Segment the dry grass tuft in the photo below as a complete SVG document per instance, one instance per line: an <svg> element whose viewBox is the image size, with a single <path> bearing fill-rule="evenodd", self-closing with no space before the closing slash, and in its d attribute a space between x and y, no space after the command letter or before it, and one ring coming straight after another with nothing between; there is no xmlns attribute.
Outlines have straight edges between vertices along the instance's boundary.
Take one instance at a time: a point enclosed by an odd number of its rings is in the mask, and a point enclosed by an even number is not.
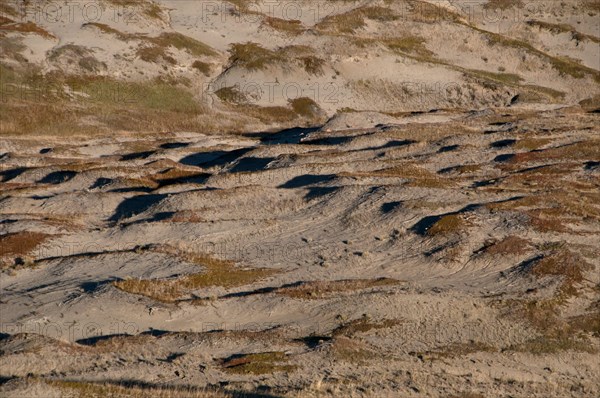
<svg viewBox="0 0 600 398"><path fill-rule="evenodd" d="M485 2L484 8L494 10L498 9L503 10L516 7L524 7L524 5L523 0L488 0L486 4Z"/></svg>
<svg viewBox="0 0 600 398"><path fill-rule="evenodd" d="M243 67L249 70L260 70L265 69L269 66L287 61L281 54L267 49L256 43L249 42L245 43L237 43L232 45L230 49L230 64Z"/></svg>
<svg viewBox="0 0 600 398"><path fill-rule="evenodd" d="M594 269L593 265L586 262L577 254L565 248L561 248L547 255L542 256L521 266L521 270L537 278L552 277L558 277L562 279L558 292L558 298L565 299L579 294L577 287L585 280L584 273Z"/></svg>
<svg viewBox="0 0 600 398"><path fill-rule="evenodd" d="M45 233L33 232L26 231L24 232L10 233L0 236L0 269L12 267L27 266L33 264L33 258L28 256L31 252L53 236Z"/></svg>
<svg viewBox="0 0 600 398"><path fill-rule="evenodd" d="M493 256L498 255L517 255L524 254L531 250L532 246L530 241L513 235L510 235L499 241L486 242L483 248L478 251Z"/></svg>
<svg viewBox="0 0 600 398"><path fill-rule="evenodd" d="M340 336L333 339L332 344L328 347L330 355L336 360L361 365L365 365L369 361L382 356L374 351L366 344L356 339L352 339L344 336Z"/></svg>
<svg viewBox="0 0 600 398"><path fill-rule="evenodd" d="M39 35L47 39L55 39L55 36L35 23L30 21L28 22L21 22L17 23L7 18L5 18L0 21L0 35L4 32L13 32L24 33L29 34L30 33Z"/></svg>
<svg viewBox="0 0 600 398"><path fill-rule="evenodd" d="M421 353L411 353L424 360L434 360L449 359L462 356L465 356L480 352L484 352L493 353L498 351L496 348L486 343L478 342L472 342L468 343L454 343Z"/></svg>
<svg viewBox="0 0 600 398"><path fill-rule="evenodd" d="M265 374L271 374L275 372L293 372L296 368L296 366L287 364L282 364L289 360L288 356L283 352L275 351L273 352L267 352L237 355L224 359L221 361L222 370L229 373L258 375Z"/></svg>
<svg viewBox="0 0 600 398"><path fill-rule="evenodd" d="M452 185L451 181L433 173L420 166L408 163L389 168L366 172L361 172L341 173L342 176L355 177L368 177L397 178L409 179L406 185L414 187L433 188L446 188Z"/></svg>
<svg viewBox="0 0 600 398"><path fill-rule="evenodd" d="M379 287L396 285L403 282L394 279L386 278L380 278L376 279L354 279L334 281L319 281L303 282L292 286L284 287L277 289L275 293L293 298L306 299L318 299L325 298L337 293L349 292Z"/></svg>
<svg viewBox="0 0 600 398"><path fill-rule="evenodd" d="M371 330L386 329L402 324L402 320L392 319L385 319L379 322L375 322L365 315L362 317L346 323L338 327L332 331L332 336L337 337L344 336L348 338L360 333L365 333Z"/></svg>
<svg viewBox="0 0 600 398"><path fill-rule="evenodd" d="M458 233L465 230L470 224L461 214L449 214L443 216L438 220L426 231L429 236L447 235L450 234Z"/></svg>
<svg viewBox="0 0 600 398"><path fill-rule="evenodd" d="M301 21L297 20L289 20L273 17L266 17L263 22L263 24L278 31L280 31L296 35L300 34L304 31L304 27Z"/></svg>
<svg viewBox="0 0 600 398"><path fill-rule="evenodd" d="M353 33L357 30L366 26L365 19L374 20L380 22L388 22L397 20L398 17L391 9L378 6L370 6L357 8L345 13L328 16L318 23L315 27L316 29L324 32L341 33Z"/></svg>

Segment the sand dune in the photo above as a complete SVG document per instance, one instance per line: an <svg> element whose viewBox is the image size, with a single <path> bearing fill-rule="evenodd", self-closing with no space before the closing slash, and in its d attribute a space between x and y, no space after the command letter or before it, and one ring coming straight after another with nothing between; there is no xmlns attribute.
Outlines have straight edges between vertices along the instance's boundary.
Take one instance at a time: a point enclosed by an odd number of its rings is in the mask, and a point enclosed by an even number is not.
<svg viewBox="0 0 600 398"><path fill-rule="evenodd" d="M597 1L578 0L566 5L544 0L528 6L517 0L469 1L299 1L270 7L270 2L116 1L100 1L98 18L76 11L67 19L50 19L48 1L2 5L0 23L2 100L0 154L0 391L6 397L95 396L142 397L363 397L595 397L599 395L600 257L599 26Z"/></svg>

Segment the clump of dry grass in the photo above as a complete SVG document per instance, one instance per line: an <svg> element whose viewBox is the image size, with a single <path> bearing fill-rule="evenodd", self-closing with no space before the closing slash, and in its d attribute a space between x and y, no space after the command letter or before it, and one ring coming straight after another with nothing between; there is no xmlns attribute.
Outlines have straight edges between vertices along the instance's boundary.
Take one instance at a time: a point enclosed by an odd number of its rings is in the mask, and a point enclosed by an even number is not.
<svg viewBox="0 0 600 398"><path fill-rule="evenodd" d="M295 365L283 364L289 360L288 356L283 352L275 351L273 352L266 352L238 355L223 359L221 365L222 370L228 373L261 375L262 374L271 374L275 372L292 372L297 368Z"/></svg>
<svg viewBox="0 0 600 398"><path fill-rule="evenodd" d="M586 262L577 254L565 248L561 248L548 254L535 259L527 263L521 267L521 271L524 271L536 278L553 277L559 277L561 281L557 294L557 298L564 299L578 295L578 291L577 287L585 280L584 274L588 271L593 270L594 266Z"/></svg>
<svg viewBox="0 0 600 398"><path fill-rule="evenodd" d="M580 318L564 319L560 317L560 306L562 301L555 298L541 300L508 300L497 303L500 307L504 316L519 322L524 322L538 332L537 336L524 342L512 345L506 349L512 351L525 352L539 355L564 351L596 352L594 348L590 345L585 335L581 335L581 332L587 332L596 333L598 322L594 321L600 313L593 313L582 314Z"/></svg>
<svg viewBox="0 0 600 398"><path fill-rule="evenodd" d="M15 22L5 17L0 23L0 34L3 34L3 32L13 32L24 33L29 34L30 33L39 35L47 39L55 39L55 36L35 23L30 21L26 22Z"/></svg>
<svg viewBox="0 0 600 398"><path fill-rule="evenodd" d="M212 70L212 65L209 63L204 62L199 60L197 60L193 62L191 66L195 69L199 71L203 74L208 77L211 74Z"/></svg>
<svg viewBox="0 0 600 398"><path fill-rule="evenodd" d="M153 1L149 0L106 0L115 6L120 7L121 11L123 8L130 10L133 8L141 11L145 15L153 19L159 20L163 21L163 13L162 9L159 4Z"/></svg>
<svg viewBox="0 0 600 398"><path fill-rule="evenodd" d="M231 46L230 51L230 64L243 67L249 70L259 70L264 69L271 65L284 62L286 61L282 55L276 52L267 49L256 43L249 42L245 43L236 43Z"/></svg>
<svg viewBox="0 0 600 398"><path fill-rule="evenodd" d="M388 178L392 177L408 179L407 185L415 187L434 188L446 188L452 186L452 182L429 171L422 167L408 163L384 169L366 172L361 172L341 173L342 176L359 177L379 177Z"/></svg>
<svg viewBox="0 0 600 398"><path fill-rule="evenodd" d="M524 254L531 250L532 246L530 241L514 235L510 235L498 241L487 242L478 252L493 256L498 255L517 255Z"/></svg>
<svg viewBox="0 0 600 398"><path fill-rule="evenodd" d="M25 266L33 264L33 258L28 256L31 252L54 235L37 232L23 231L25 232L10 233L0 236L0 269L17 266Z"/></svg>
<svg viewBox="0 0 600 398"><path fill-rule="evenodd" d="M362 317L343 324L336 328L331 333L333 337L337 337L344 336L350 338L356 334L365 333L371 330L386 329L402 324L403 320L393 319L385 319L379 322L375 322L364 314Z"/></svg>
<svg viewBox="0 0 600 398"><path fill-rule="evenodd" d="M442 346L430 351L414 353L410 353L416 356L423 360L437 360L446 359L469 355L480 352L486 352L493 353L498 351L496 348L486 343L472 341L474 342L464 343L460 342Z"/></svg>
<svg viewBox="0 0 600 398"><path fill-rule="evenodd" d="M458 233L465 230L470 224L461 214L448 214L441 217L426 231L427 235L432 236L445 235Z"/></svg>
<svg viewBox="0 0 600 398"><path fill-rule="evenodd" d="M386 278L379 278L377 279L356 279L333 281L319 281L303 282L295 285L279 288L275 290L276 294L284 295L289 297L303 299L319 299L328 297L333 294L367 289L372 288L396 285L403 282L394 279Z"/></svg>
<svg viewBox="0 0 600 398"><path fill-rule="evenodd" d="M300 34L304 31L304 27L301 21L297 20L289 20L273 17L267 17L263 20L263 24L272 28L276 30L296 35Z"/></svg>
<svg viewBox="0 0 600 398"><path fill-rule="evenodd" d="M522 0L489 0L484 4L484 8L489 9L495 10L496 9L505 10L510 8L519 7L524 7L524 4Z"/></svg>
<svg viewBox="0 0 600 398"><path fill-rule="evenodd" d="M578 41L588 40L596 43L600 43L600 39L594 36L589 35L579 32L572 26L568 24L561 24L551 23L543 21L533 20L527 21L527 25L547 30L555 34L566 33L570 34L572 38Z"/></svg>
<svg viewBox="0 0 600 398"><path fill-rule="evenodd" d="M361 341L343 336L335 337L328 349L329 353L335 360L347 362L360 365L365 365L370 360L376 359L379 355L380 358L382 354L379 354L373 350L365 343Z"/></svg>
<svg viewBox="0 0 600 398"><path fill-rule="evenodd" d="M397 20L398 16L389 8L378 6L370 6L357 8L342 14L331 15L325 18L314 27L320 31L338 33L353 33L357 30L366 26L366 19L379 21L380 22L388 22Z"/></svg>
<svg viewBox="0 0 600 398"><path fill-rule="evenodd" d="M425 59L433 60L434 53L427 49L425 45L426 41L424 38L415 36L406 36L404 37L399 37L390 39L386 39L381 41L386 47L392 51L397 52L401 54L412 54L417 55Z"/></svg>
<svg viewBox="0 0 600 398"><path fill-rule="evenodd" d="M277 270L265 269L248 269L235 266L234 262L215 258L206 254L186 253L167 246L157 246L144 249L176 256L182 261L189 262L204 267L205 271L201 273L187 275L174 279L127 279L114 282L113 285L119 289L129 293L141 295L163 302L171 303L180 301L191 295L194 290L210 287L219 286L227 288L251 284L274 274Z"/></svg>

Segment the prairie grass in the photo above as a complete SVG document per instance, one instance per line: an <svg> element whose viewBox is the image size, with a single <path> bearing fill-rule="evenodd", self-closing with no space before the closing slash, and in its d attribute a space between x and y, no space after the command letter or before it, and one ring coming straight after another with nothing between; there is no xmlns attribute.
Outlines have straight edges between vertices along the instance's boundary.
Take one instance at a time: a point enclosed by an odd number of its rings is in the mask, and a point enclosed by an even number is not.
<svg viewBox="0 0 600 398"><path fill-rule="evenodd" d="M107 77L84 75L73 76L60 73L50 73L43 75L35 70L17 71L0 65L0 83L4 87L13 87L4 94L7 100L0 103L0 132L4 134L23 134L82 135L105 134L116 131L144 131L153 132L174 129L205 130L210 122L210 128L214 127L214 121L200 117L207 112L188 89L158 80L139 82L120 81Z"/></svg>

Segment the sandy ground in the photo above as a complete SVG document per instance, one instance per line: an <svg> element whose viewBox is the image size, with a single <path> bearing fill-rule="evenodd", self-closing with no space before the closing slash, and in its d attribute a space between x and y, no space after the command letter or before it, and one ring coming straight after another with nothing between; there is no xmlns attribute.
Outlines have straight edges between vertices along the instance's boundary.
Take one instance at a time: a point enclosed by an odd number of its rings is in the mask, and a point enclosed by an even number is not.
<svg viewBox="0 0 600 398"><path fill-rule="evenodd" d="M295 2L301 13L284 19L282 4L267 13L265 1L237 9L230 2L203 3L180 1L136 2L136 18L111 18L106 12L93 24L79 13L59 22L39 17L35 27L18 25L19 15L5 8L1 32L3 96L0 153L0 392L7 397L163 396L168 397L596 397L600 395L600 258L599 23L594 2L581 0L569 6L541 0L527 15L510 1L495 1L501 16L491 19L487 1L386 2L382 1ZM201 105L204 129L114 128L117 117L166 118L151 100L127 105L107 103L105 96L68 88L74 76L97 89L104 84L171 84ZM61 119L34 119L56 101L77 127L74 132L47 133L46 128L60 129ZM53 88L37 98L14 95L41 82ZM250 54L233 56L232 44L259 43ZM159 90L165 105L172 106L173 95ZM300 109L295 97L311 98ZM44 7L45 2L33 2L29 11ZM303 94L289 97L292 85ZM34 74L18 75L26 65ZM175 112L172 120L189 116Z"/></svg>

